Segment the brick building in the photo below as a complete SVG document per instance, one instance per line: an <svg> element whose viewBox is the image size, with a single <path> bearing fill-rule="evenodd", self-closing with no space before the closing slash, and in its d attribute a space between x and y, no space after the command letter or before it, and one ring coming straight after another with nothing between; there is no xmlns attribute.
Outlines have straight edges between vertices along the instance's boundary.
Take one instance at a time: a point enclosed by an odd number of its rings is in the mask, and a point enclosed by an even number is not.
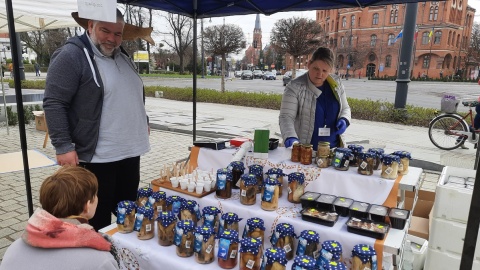
<svg viewBox="0 0 480 270"><path fill-rule="evenodd" d="M252 42L245 52L247 65L251 66L255 66L258 64L260 56L260 52L262 48L262 32L260 22L260 16L261 15L257 14L255 22L255 25Z"/></svg>

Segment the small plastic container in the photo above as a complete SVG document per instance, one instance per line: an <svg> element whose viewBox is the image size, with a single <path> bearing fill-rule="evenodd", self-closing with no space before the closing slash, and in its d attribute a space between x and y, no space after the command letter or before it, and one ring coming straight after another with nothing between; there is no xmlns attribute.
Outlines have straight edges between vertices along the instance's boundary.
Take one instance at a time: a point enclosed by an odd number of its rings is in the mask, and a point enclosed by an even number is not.
<svg viewBox="0 0 480 270"><path fill-rule="evenodd" d="M396 208L392 208L390 211L389 216L392 228L403 230L408 219L410 214L410 210Z"/></svg>
<svg viewBox="0 0 480 270"><path fill-rule="evenodd" d="M342 262L343 258L342 254L343 252L342 245L338 242L334 240L323 241L319 257L317 259L317 266L321 266L333 261L336 262Z"/></svg>
<svg viewBox="0 0 480 270"><path fill-rule="evenodd" d="M375 157L375 154L370 152L362 152L357 154L358 167L357 172L362 175L366 175L368 176L373 174Z"/></svg>
<svg viewBox="0 0 480 270"><path fill-rule="evenodd" d="M368 245L362 244L357 244L359 245L355 245L352 251L352 269L377 269L377 267L376 252L374 248Z"/></svg>
<svg viewBox="0 0 480 270"><path fill-rule="evenodd" d="M263 184L264 179L263 166L256 164L252 164L254 165L249 166L249 174L251 174L255 175L257 182L257 193L261 193L261 191Z"/></svg>
<svg viewBox="0 0 480 270"><path fill-rule="evenodd" d="M237 232L238 234L239 230L239 223L242 219L243 218L239 218L237 214L230 212L228 212L221 215L218 235L219 235L225 230L233 230Z"/></svg>
<svg viewBox="0 0 480 270"><path fill-rule="evenodd" d="M137 231L137 235L138 239L142 240L146 240L150 239L154 237L154 221L153 217L154 213L154 209L147 206L145 207L137 207L136 219L135 220L134 231Z"/></svg>
<svg viewBox="0 0 480 270"><path fill-rule="evenodd" d="M170 196L166 198L167 211L171 211L177 216L178 216L180 212L180 208L182 204L182 203L184 200L186 200L179 196Z"/></svg>
<svg viewBox="0 0 480 270"><path fill-rule="evenodd" d="M316 223L322 225L330 227L333 227L337 221L339 216L336 212L321 211L315 208L305 208L301 211L302 219L303 220Z"/></svg>
<svg viewBox="0 0 480 270"><path fill-rule="evenodd" d="M264 243L264 236L265 230L264 221L260 218L255 217L247 220L246 225L245 225L242 238L248 237L257 239L263 243Z"/></svg>
<svg viewBox="0 0 480 270"><path fill-rule="evenodd" d="M284 249L286 253L286 260L292 260L294 256L295 245L295 241L296 236L293 225L286 223L281 223L276 225L275 230L270 239L271 244L275 247Z"/></svg>
<svg viewBox="0 0 480 270"><path fill-rule="evenodd" d="M299 172L293 172L295 173L290 173L288 176L288 196L287 198L289 202L294 203L301 203L300 197L303 195L304 191L304 186L305 176L303 173Z"/></svg>
<svg viewBox="0 0 480 270"><path fill-rule="evenodd" d="M354 217L360 219L368 219L368 209L370 206L370 204L364 202L354 201L350 207L349 209L349 213L350 217Z"/></svg>
<svg viewBox="0 0 480 270"><path fill-rule="evenodd" d="M291 161L294 162L300 162L301 154L301 149L302 145L301 144L297 142L298 143L294 143L292 147L291 157Z"/></svg>
<svg viewBox="0 0 480 270"><path fill-rule="evenodd" d="M376 222L366 219L351 218L346 223L347 227L347 231L353 233L365 236L374 238L379 240L383 240L388 232L390 226L386 223Z"/></svg>
<svg viewBox="0 0 480 270"><path fill-rule="evenodd" d="M354 201L353 199L341 197L337 197L334 202L335 212L339 215L345 217L349 215L350 207Z"/></svg>
<svg viewBox="0 0 480 270"><path fill-rule="evenodd" d="M399 157L395 155L384 155L382 158L382 166L381 177L387 179L395 180L398 176L398 170L400 161L400 157Z"/></svg>
<svg viewBox="0 0 480 270"><path fill-rule="evenodd" d="M203 222L203 226L209 226L214 228L216 234L218 231L220 216L221 211L216 207L214 206L207 206L202 209Z"/></svg>
<svg viewBox="0 0 480 270"><path fill-rule="evenodd" d="M315 258L318 256L320 247L320 235L316 232L312 230L305 230L300 233L300 236L298 240L298 245L296 253L297 256L304 255L311 256L309 257Z"/></svg>
<svg viewBox="0 0 480 270"><path fill-rule="evenodd" d="M278 168L270 168L267 172L267 178L274 178L277 180L279 188L279 197L283 196L282 195L282 190L284 178L285 174L284 174L282 169Z"/></svg>
<svg viewBox="0 0 480 270"><path fill-rule="evenodd" d="M181 202L179 218L181 220L191 220L194 224L194 226L197 226L197 222L201 219L201 214L197 202L192 200L185 200Z"/></svg>
<svg viewBox="0 0 480 270"><path fill-rule="evenodd" d="M300 197L302 208L308 208L315 207L316 205L316 199L322 194L314 192L308 192L310 191L306 192Z"/></svg>
<svg viewBox="0 0 480 270"><path fill-rule="evenodd" d="M163 191L156 191L158 192L153 192L148 201L148 206L152 207L154 210L154 218L155 220L158 216L158 213L164 211L166 211L166 193Z"/></svg>
<svg viewBox="0 0 480 270"><path fill-rule="evenodd" d="M381 205L378 205L372 204L369 209L368 212L370 216L370 219L376 222L379 222L386 223L386 218L388 215L389 208Z"/></svg>
<svg viewBox="0 0 480 270"><path fill-rule="evenodd" d="M294 260L294 262L292 266L292 270L298 270L296 269L307 270L316 270L318 269L316 265L316 260L309 256L304 255L300 256L296 256Z"/></svg>
<svg viewBox="0 0 480 270"><path fill-rule="evenodd" d="M332 160L332 166L336 169L342 171L346 171L349 169L349 165L353 156L353 155L350 149L346 148L336 148L333 155Z"/></svg>
<svg viewBox="0 0 480 270"><path fill-rule="evenodd" d="M232 189L238 189L239 187L238 182L243 174L245 173L245 167L243 162L239 161L233 161L228 165L227 169L231 170L232 176Z"/></svg>
<svg viewBox="0 0 480 270"><path fill-rule="evenodd" d="M358 158L358 154L363 152L364 147L360 145L355 144L351 144L346 147L352 151L353 157L351 158L350 165L350 166L355 167L356 167L360 164Z"/></svg>
<svg viewBox="0 0 480 270"><path fill-rule="evenodd" d="M324 270L347 270L347 268L345 264L342 262L332 261L322 265L323 269Z"/></svg>
<svg viewBox="0 0 480 270"><path fill-rule="evenodd" d="M233 185L232 181L233 179L232 171L231 171L226 168L222 168L217 170L216 179L216 196L219 198L223 199L227 199L231 197Z"/></svg>
<svg viewBox="0 0 480 270"><path fill-rule="evenodd" d="M195 228L194 223L190 220L181 220L183 221L178 221L175 228L175 232L174 243L177 247L176 248L176 252L179 257L191 257L194 253L194 241L195 239L194 234Z"/></svg>
<svg viewBox="0 0 480 270"><path fill-rule="evenodd" d="M300 163L304 165L308 165L312 164L313 154L313 146L310 144L303 144L301 147L300 159Z"/></svg>
<svg viewBox="0 0 480 270"><path fill-rule="evenodd" d="M240 255L239 270L260 270L262 257L263 255L262 242L254 238L245 237L240 242L240 250L239 248Z"/></svg>
<svg viewBox="0 0 480 270"><path fill-rule="evenodd" d="M272 247L267 249L266 248L262 262L262 269L267 270L286 270L286 266L287 262L286 255L285 251L280 248Z"/></svg>
<svg viewBox="0 0 480 270"><path fill-rule="evenodd" d="M196 262L200 264L208 264L214 262L215 235L214 228L209 226L200 226L196 228L195 233L194 251L195 257Z"/></svg>
<svg viewBox="0 0 480 270"><path fill-rule="evenodd" d="M117 204L117 228L120 233L128 233L133 232L133 230L135 223L136 203L132 201L127 200L123 201L122 201Z"/></svg>
<svg viewBox="0 0 480 270"><path fill-rule="evenodd" d="M240 185L240 203L244 205L253 205L256 203L257 187L257 179L255 175L253 174L245 174L241 176Z"/></svg>
<svg viewBox="0 0 480 270"><path fill-rule="evenodd" d="M264 183L265 183L262 194L261 195L261 208L264 210L269 211L273 211L277 209L278 208L279 194L280 186L278 185L278 181L274 178L270 178L265 179Z"/></svg>
<svg viewBox="0 0 480 270"><path fill-rule="evenodd" d="M278 148L279 143L279 139L275 138L269 138L269 150L274 150Z"/></svg>
<svg viewBox="0 0 480 270"><path fill-rule="evenodd" d="M329 212L333 212L335 211L334 204L333 204L336 198L336 196L327 194L321 194L316 200L316 208L319 210L327 211Z"/></svg>
<svg viewBox="0 0 480 270"><path fill-rule="evenodd" d="M238 232L233 230L228 230L223 231L219 236L218 247L218 255L217 253L218 260L218 264L221 268L225 269L229 269L234 268L237 264L238 259L237 258L239 247Z"/></svg>
<svg viewBox="0 0 480 270"><path fill-rule="evenodd" d="M173 244L174 240L175 233L175 229L177 218L172 211L163 211L163 212L159 212L157 219L157 227L159 244L162 246L169 246Z"/></svg>
<svg viewBox="0 0 480 270"><path fill-rule="evenodd" d="M380 148L369 148L367 152L373 153L375 154L375 158L373 168L375 170L381 169L381 158L383 157L384 153L384 149Z"/></svg>
<svg viewBox="0 0 480 270"><path fill-rule="evenodd" d="M147 204L150 196L152 195L153 191L151 188L146 187L138 189L137 194L137 198L136 202L137 206L148 206Z"/></svg>
<svg viewBox="0 0 480 270"><path fill-rule="evenodd" d="M410 153L405 151L395 151L395 152L391 154L396 155L400 157L400 163L398 169L398 173L401 175L407 175L409 170L409 162L412 158Z"/></svg>

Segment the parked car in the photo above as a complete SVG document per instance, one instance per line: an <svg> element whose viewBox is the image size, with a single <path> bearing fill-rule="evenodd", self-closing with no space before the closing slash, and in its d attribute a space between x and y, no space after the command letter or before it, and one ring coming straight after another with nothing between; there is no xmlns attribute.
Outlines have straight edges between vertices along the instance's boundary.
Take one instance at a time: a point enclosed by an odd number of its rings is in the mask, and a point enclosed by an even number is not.
<svg viewBox="0 0 480 270"><path fill-rule="evenodd" d="M288 71L284 74L283 79L283 86L285 86L291 81L291 77L292 73L291 71ZM298 77L306 73L308 70L303 69L299 69L297 70L296 71L296 77Z"/></svg>
<svg viewBox="0 0 480 270"><path fill-rule="evenodd" d="M236 71L235 70L234 75L236 78L240 78L242 74L242 71Z"/></svg>
<svg viewBox="0 0 480 270"><path fill-rule="evenodd" d="M266 72L265 72L263 76L263 80L276 80L276 75L272 72L268 71Z"/></svg>
<svg viewBox="0 0 480 270"><path fill-rule="evenodd" d="M253 71L248 70L244 70L241 75L241 79L243 80L248 79L253 80L254 76L252 72Z"/></svg>
<svg viewBox="0 0 480 270"><path fill-rule="evenodd" d="M253 73L253 77L254 79L259 78L260 80L263 76L263 72L260 70L254 70Z"/></svg>

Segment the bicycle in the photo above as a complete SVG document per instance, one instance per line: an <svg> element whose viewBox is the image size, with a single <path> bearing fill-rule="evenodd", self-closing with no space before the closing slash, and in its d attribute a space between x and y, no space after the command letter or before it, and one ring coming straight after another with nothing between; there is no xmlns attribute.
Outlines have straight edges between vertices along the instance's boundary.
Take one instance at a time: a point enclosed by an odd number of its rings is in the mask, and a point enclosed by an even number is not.
<svg viewBox="0 0 480 270"><path fill-rule="evenodd" d="M465 120L470 116L470 122L474 124L472 107L478 106L479 101L462 101L463 106L469 107L468 113L463 117L456 113L443 113L433 118L429 124L429 137L432 143L437 147L443 150L453 150L463 145L467 141L474 144L478 142L478 134L480 130L471 129Z"/></svg>

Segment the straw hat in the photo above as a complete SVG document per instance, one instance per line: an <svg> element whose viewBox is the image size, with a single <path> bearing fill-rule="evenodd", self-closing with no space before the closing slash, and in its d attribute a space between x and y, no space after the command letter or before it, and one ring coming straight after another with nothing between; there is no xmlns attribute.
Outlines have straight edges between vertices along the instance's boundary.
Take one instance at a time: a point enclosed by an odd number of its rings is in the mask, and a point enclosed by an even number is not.
<svg viewBox="0 0 480 270"><path fill-rule="evenodd" d="M153 45L155 45L155 43L152 38L151 35L153 29L152 27L148 27L144 28L137 26L131 24L125 23L123 31L123 40L134 40L138 38L140 38L148 42ZM72 12L71 15L74 19L82 28L87 29L88 27L88 21L91 19L87 19L79 17L78 12Z"/></svg>

